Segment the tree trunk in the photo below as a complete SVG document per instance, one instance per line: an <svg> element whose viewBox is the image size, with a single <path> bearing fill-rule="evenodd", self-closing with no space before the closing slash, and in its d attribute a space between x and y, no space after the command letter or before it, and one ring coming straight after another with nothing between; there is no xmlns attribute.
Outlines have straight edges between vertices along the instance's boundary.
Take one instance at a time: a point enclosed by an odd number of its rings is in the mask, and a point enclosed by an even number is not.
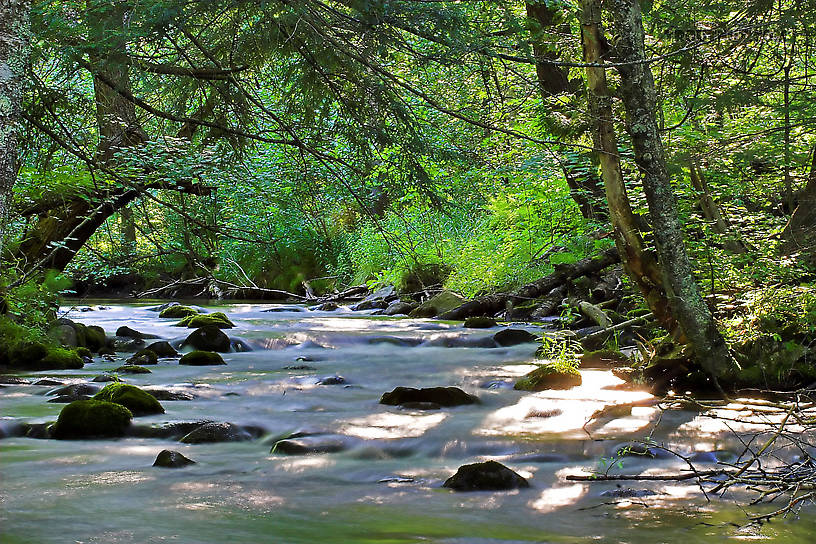
<svg viewBox="0 0 816 544"><path fill-rule="evenodd" d="M782 249L783 253L788 254L800 253L803 261L816 266L816 146L814 146L812 161L808 181L803 191L799 194L798 205L783 232L784 243Z"/></svg>
<svg viewBox="0 0 816 544"><path fill-rule="evenodd" d="M553 96L565 93L577 93L568 80L568 69L551 63L559 57L550 44L545 43L542 36L545 30L556 26L556 20L558 5L541 0L528 0L525 4L531 35L539 92L543 101ZM583 217L589 219L606 220L603 183L586 163L591 161L585 159L572 162L565 162L563 169L566 181L570 189L570 194L578 206ZM563 31L570 32L567 24ZM567 136L575 138L576 133Z"/></svg>
<svg viewBox="0 0 816 544"><path fill-rule="evenodd" d="M671 314L667 298L662 288L662 276L656 260L652 254L645 249L636 218L632 212L623 178L613 120L612 98L608 88L605 69L603 65L605 51L600 24L601 19L600 0L582 0L580 17L582 46L585 63L599 65L586 68L588 85L593 110L591 116L594 122L595 141L597 145L610 216L615 234L615 240L625 271L643 295L658 321L668 332L676 331L676 323Z"/></svg>
<svg viewBox="0 0 816 544"><path fill-rule="evenodd" d="M724 245L725 249L732 253L741 254L747 251L745 244L741 241L730 222L720 209L710 192L704 175L696 159L692 159L689 166L691 183L693 187L699 194L699 202L700 208L705 218L710 221L715 232L725 238Z"/></svg>
<svg viewBox="0 0 816 544"><path fill-rule="evenodd" d="M5 239L8 235L9 213L12 197L12 189L16 179L19 167L19 148L21 136L21 111L22 93L28 61L30 0L0 0L0 258L2 258Z"/></svg>
<svg viewBox="0 0 816 544"><path fill-rule="evenodd" d="M715 378L723 376L735 368L735 363L723 338L719 332L711 312L703 299L693 276L691 263L686 251L677 209L677 200L667 171L663 147L656 118L657 102L653 78L649 64L645 62L644 34L640 6L637 0L612 0L606 3L611 14L616 38L616 58L621 79L620 94L626 110L627 129L632 139L636 162L643 178L643 186L652 219L655 240L663 277L663 282L672 310L699 363Z"/></svg>

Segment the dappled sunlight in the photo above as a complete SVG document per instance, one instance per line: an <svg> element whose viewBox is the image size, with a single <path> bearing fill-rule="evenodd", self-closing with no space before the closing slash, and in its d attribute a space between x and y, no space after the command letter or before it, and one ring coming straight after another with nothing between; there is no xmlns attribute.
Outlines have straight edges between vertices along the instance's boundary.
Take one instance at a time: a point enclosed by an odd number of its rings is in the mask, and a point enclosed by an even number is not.
<svg viewBox="0 0 816 544"><path fill-rule="evenodd" d="M573 484L571 485L557 485L544 490L533 500L528 503L528 506L541 513L553 512L562 508L576 504L588 491L589 486L585 484Z"/></svg>
<svg viewBox="0 0 816 544"><path fill-rule="evenodd" d="M341 426L341 431L345 434L365 439L390 439L419 437L432 428L438 425L447 418L449 414L441 412L427 415L409 414L382 413L351 420Z"/></svg>
<svg viewBox="0 0 816 544"><path fill-rule="evenodd" d="M538 435L557 434L563 438L584 439L588 437L584 427L595 412L609 406L634 402L651 398L650 394L643 392L605 389L605 387L623 382L607 371L581 371L583 382L581 386L566 390L550 390L528 394L518 400L516 404L497 410L486 417L477 433L483 435ZM637 432L650 424L657 412L657 408L645 407L633 407L630 412L607 421L602 419L591 431L593 437Z"/></svg>
<svg viewBox="0 0 816 544"><path fill-rule="evenodd" d="M129 471L109 471L105 472L87 475L81 480L66 481L64 484L66 488L85 488L101 486L110 486L129 485L146 481L154 480L156 476L150 476L141 472Z"/></svg>
<svg viewBox="0 0 816 544"><path fill-rule="evenodd" d="M282 471L290 473L300 473L315 469L320 469L330 467L335 465L336 461L327 455L313 455L283 460L277 456L270 456L266 459L277 461L276 468Z"/></svg>

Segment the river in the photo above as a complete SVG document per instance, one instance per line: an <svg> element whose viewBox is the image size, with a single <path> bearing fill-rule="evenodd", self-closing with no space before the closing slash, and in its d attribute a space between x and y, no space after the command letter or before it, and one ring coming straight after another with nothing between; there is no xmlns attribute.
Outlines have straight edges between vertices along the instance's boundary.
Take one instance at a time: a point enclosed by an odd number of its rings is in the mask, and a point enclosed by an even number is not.
<svg viewBox="0 0 816 544"><path fill-rule="evenodd" d="M603 370L583 370L583 385L572 390L531 393L512 390L513 380L531 370L535 343L505 348L472 347L498 330L466 330L458 323L368 316L364 313L308 311L301 307L266 304L218 305L237 325L227 332L254 347L252 352L225 354L226 366L196 367L178 365L177 359L162 359L149 374L123 376L128 383L193 394L190 401L162 401L167 413L134 419L140 425L209 420L263 428L263 436L248 442L185 445L169 439L51 440L13 437L0 440L0 536L3 543L329 543L666 542L764 540L792 543L811 542L816 523L812 515L780 520L759 529L749 526L735 496L709 502L693 484L670 482L629 482L636 496L624 498L614 482L572 483L564 478L607 466L622 442L649 438L688 454L727 456L740 450L734 435L691 411L660 412L654 407L634 407L631 413L583 427L592 413L607 405L649 398L647 393L619 389L620 380ZM107 309L83 312L65 309L68 318L112 332L122 325L169 339L182 337L191 331L173 327L174 320L161 319L144 304L107 303ZM532 488L513 491L456 493L440 486L460 465L494 458L529 479ZM378 404L379 396L397 386L457 386L480 397L480 404L433 411L413 411ZM64 405L45 402L54 386L8 385L0 389L1 424L53 422ZM306 455L269 453L275 440L295 432L330 433L345 446L342 452ZM127 353L110 360L97 357L82 370L23 373L19 376L79 383L122 365ZM625 457L615 471L629 473L647 470L671 472L685 468L682 460L670 456L655 458ZM197 463L182 469L153 468L152 463L162 449L178 450ZM321 378L337 376L337 384L320 385Z"/></svg>

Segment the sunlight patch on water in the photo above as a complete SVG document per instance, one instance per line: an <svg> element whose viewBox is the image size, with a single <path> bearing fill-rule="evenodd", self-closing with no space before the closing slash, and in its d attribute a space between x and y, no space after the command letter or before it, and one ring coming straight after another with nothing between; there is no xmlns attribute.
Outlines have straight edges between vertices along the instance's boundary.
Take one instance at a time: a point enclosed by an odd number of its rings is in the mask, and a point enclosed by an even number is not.
<svg viewBox="0 0 816 544"><path fill-rule="evenodd" d="M415 437L421 436L430 429L438 425L449 416L445 413L439 413L424 415L418 415L387 413L381 413L351 420L342 426L342 433L365 439L391 439Z"/></svg>
<svg viewBox="0 0 816 544"><path fill-rule="evenodd" d="M108 486L133 484L146 481L154 480L154 477L148 476L143 473L130 471L110 471L97 474L90 474L86 476L81 480L70 480L64 482L65 488L86 488L98 486Z"/></svg>
<svg viewBox="0 0 816 544"><path fill-rule="evenodd" d="M280 470L290 473L302 473L309 470L318 469L334 466L337 462L326 455L316 455L314 456L309 456L278 462L276 466ZM266 459L273 461L279 460L279 457L270 456Z"/></svg>
<svg viewBox="0 0 816 544"><path fill-rule="evenodd" d="M579 499L585 495L589 487L587 484L575 484L564 486L555 486L545 490L540 494L538 498L528 503L528 506L542 513L552 512L567 506L577 503Z"/></svg>

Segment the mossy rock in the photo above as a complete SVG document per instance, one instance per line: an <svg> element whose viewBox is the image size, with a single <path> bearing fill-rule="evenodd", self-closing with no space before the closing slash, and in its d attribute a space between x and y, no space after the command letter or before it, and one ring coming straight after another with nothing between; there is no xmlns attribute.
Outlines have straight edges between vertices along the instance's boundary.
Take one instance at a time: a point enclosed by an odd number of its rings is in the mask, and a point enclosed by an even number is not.
<svg viewBox="0 0 816 544"><path fill-rule="evenodd" d="M124 374L143 374L152 373L152 371L144 367L136 365L124 365L114 369L113 373L114 372Z"/></svg>
<svg viewBox="0 0 816 544"><path fill-rule="evenodd" d="M476 316L465 319L463 326L466 328L489 328L497 326L497 322L494 318L485 316Z"/></svg>
<svg viewBox="0 0 816 544"><path fill-rule="evenodd" d="M93 397L94 400L107 401L122 405L129 409L134 416L164 413L165 411L161 404L153 396L137 387L132 385L119 382L114 382L107 385Z"/></svg>
<svg viewBox="0 0 816 544"><path fill-rule="evenodd" d="M37 363L37 368L45 370L58 369L78 369L83 368L84 363L79 355L75 351L62 348L49 348L47 352L46 356Z"/></svg>
<svg viewBox="0 0 816 544"><path fill-rule="evenodd" d="M99 326L92 325L87 327L85 330L85 346L93 352L98 352L106 346L106 334L103 328Z"/></svg>
<svg viewBox="0 0 816 544"><path fill-rule="evenodd" d="M178 361L180 365L200 366L215 365L224 365L226 364L220 354L213 352L197 350L186 354Z"/></svg>
<svg viewBox="0 0 816 544"><path fill-rule="evenodd" d="M158 363L158 356L155 352L151 350L146 348L141 350L137 352L127 360L127 364L140 365L154 365Z"/></svg>
<svg viewBox="0 0 816 544"><path fill-rule="evenodd" d="M85 347L78 347L73 350L82 358L92 358L93 354L90 349L89 349Z"/></svg>
<svg viewBox="0 0 816 544"><path fill-rule="evenodd" d="M146 349L151 351L161 358L177 357L179 354L171 345L168 341L159 341L148 345Z"/></svg>
<svg viewBox="0 0 816 544"><path fill-rule="evenodd" d="M569 389L573 387L581 385L582 379L580 374L577 369L570 368L566 369L560 368L553 364L546 364L540 366L516 382L513 389L527 391L539 391L555 389Z"/></svg>
<svg viewBox="0 0 816 544"><path fill-rule="evenodd" d="M615 350L597 350L593 351L585 351L581 357L580 368L596 368L607 369L617 366L621 366L629 364L629 360L622 352Z"/></svg>
<svg viewBox="0 0 816 544"><path fill-rule="evenodd" d="M119 404L105 401L91 399L75 401L64 407L60 413L58 420L52 430L53 437L60 439L108 437L116 437L124 435L129 425L133 415L127 408Z"/></svg>
<svg viewBox="0 0 816 544"><path fill-rule="evenodd" d="M451 291L443 291L428 300L409 313L409 317L425 318L434 317L452 310L464 304L467 300Z"/></svg>
<svg viewBox="0 0 816 544"><path fill-rule="evenodd" d="M196 330L189 335L182 344L182 347L190 346L194 349L204 351L214 351L224 353L229 352L231 348L231 342L229 337L219 328L215 326L206 326Z"/></svg>
<svg viewBox="0 0 816 544"><path fill-rule="evenodd" d="M204 315L194 315L184 318L174 326L177 326L191 328L198 328L212 326L221 329L227 329L235 327L235 326L223 312L216 312L215 313Z"/></svg>
<svg viewBox="0 0 816 544"><path fill-rule="evenodd" d="M199 311L189 306L175 305L163 309L159 314L158 318L169 318L178 319L185 318L190 316L199 315Z"/></svg>

